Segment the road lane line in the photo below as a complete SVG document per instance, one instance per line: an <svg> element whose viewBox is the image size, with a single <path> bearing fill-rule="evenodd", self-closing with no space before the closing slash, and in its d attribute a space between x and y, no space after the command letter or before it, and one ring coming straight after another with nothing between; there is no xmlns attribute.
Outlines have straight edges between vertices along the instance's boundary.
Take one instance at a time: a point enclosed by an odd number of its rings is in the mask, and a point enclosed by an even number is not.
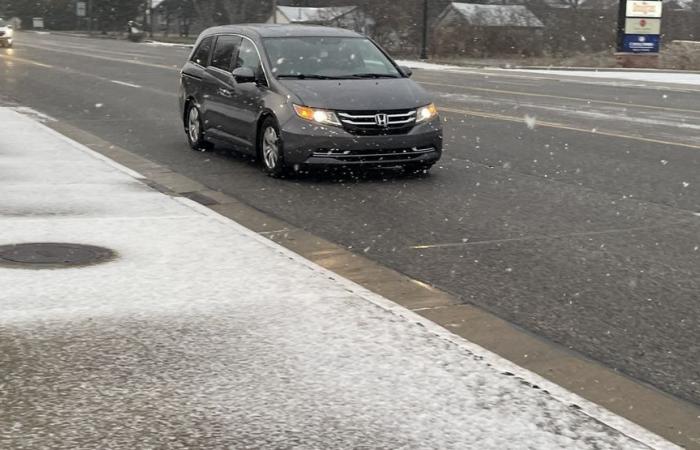
<svg viewBox="0 0 700 450"><path fill-rule="evenodd" d="M0 52L0 58L7 59L5 60L11 61L25 63L34 65L45 68L53 68L54 66L48 64L42 63L35 61L14 56L15 55L5 54L1 54Z"/></svg>
<svg viewBox="0 0 700 450"><path fill-rule="evenodd" d="M62 53L77 56L103 60L120 63L125 63L160 69L164 69L179 72L180 69L176 66L171 66L146 62L132 59L115 58L82 52L74 52L56 48L46 47L34 44L29 44L23 43L24 46L48 51L56 53Z"/></svg>
<svg viewBox="0 0 700 450"><path fill-rule="evenodd" d="M57 67L22 58L5 58L6 55L0 54L0 58L4 58L13 63L13 61L52 69L59 72L96 79L100 81L107 82L120 85L124 85L133 88L141 88L148 91L162 95L173 97L177 97L177 93L173 92L163 91L155 88L145 87L139 85L113 80L94 74L83 72L67 67Z"/></svg>
<svg viewBox="0 0 700 450"><path fill-rule="evenodd" d="M587 99L577 97L559 96L551 94L545 94L495 89L491 88L482 88L432 82L422 81L416 80L421 84L450 87L467 90L514 95L556 99L578 101L589 103L596 103L623 106L627 108L643 108L670 111L683 112L688 112L696 114L700 114L700 110L696 110L679 108L636 104L602 100Z"/></svg>
<svg viewBox="0 0 700 450"><path fill-rule="evenodd" d="M142 86L135 84L130 83L117 80L109 80L110 82L121 85L136 88L142 88Z"/></svg>
<svg viewBox="0 0 700 450"><path fill-rule="evenodd" d="M462 247L478 245L483 245L540 240L549 240L602 235L640 231L645 231L653 229L686 225L696 222L692 220L686 220L677 222L647 226L584 232L577 232L564 234L529 236L517 238L510 238L486 240L481 241L428 244L417 245L408 247L411 249L417 250Z"/></svg>
<svg viewBox="0 0 700 450"><path fill-rule="evenodd" d="M700 145L696 145L684 143L667 141L634 135L630 135L597 129L595 130L577 127L564 124L537 120L536 126L560 129L585 133L612 137L653 143L666 145L677 146L695 149L700 149ZM486 118L525 124L523 117L505 115L480 111L457 109L439 105L439 110L446 112Z"/></svg>

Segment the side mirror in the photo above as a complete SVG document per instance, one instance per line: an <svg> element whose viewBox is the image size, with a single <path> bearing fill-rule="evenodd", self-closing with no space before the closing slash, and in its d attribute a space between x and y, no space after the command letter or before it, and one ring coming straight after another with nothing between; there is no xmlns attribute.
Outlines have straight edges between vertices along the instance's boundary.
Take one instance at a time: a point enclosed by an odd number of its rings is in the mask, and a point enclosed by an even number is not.
<svg viewBox="0 0 700 450"><path fill-rule="evenodd" d="M413 73L412 69L406 66L399 66L400 69L406 77L411 77Z"/></svg>
<svg viewBox="0 0 700 450"><path fill-rule="evenodd" d="M251 68L247 67L240 67L233 70L232 74L234 78L237 83L250 83L256 81L256 77L254 72Z"/></svg>

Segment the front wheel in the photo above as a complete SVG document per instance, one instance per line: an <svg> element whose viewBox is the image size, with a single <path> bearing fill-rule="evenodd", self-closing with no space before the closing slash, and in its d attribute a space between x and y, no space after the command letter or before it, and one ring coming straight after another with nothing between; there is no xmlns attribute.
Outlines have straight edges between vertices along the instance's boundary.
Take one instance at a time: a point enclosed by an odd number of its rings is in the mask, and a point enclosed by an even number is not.
<svg viewBox="0 0 700 450"><path fill-rule="evenodd" d="M203 123L200 111L196 105L191 104L188 109L187 113L186 128L186 132L189 145L193 150L204 151L211 149L212 145L205 140L204 135Z"/></svg>
<svg viewBox="0 0 700 450"><path fill-rule="evenodd" d="M261 158L264 171L271 176L276 177L283 177L287 172L284 159L282 138L280 136L279 128L275 119L268 117L262 124L259 136L258 150Z"/></svg>

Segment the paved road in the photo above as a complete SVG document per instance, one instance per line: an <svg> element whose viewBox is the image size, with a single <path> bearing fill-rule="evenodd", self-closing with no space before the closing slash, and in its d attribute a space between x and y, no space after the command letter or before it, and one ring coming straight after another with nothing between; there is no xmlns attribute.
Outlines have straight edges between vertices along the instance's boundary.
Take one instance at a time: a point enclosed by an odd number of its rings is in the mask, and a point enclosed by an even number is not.
<svg viewBox="0 0 700 450"><path fill-rule="evenodd" d="M177 115L175 90L186 49L64 36L21 34L14 50L0 50L0 95L70 123L236 197L257 208L366 255L393 268L454 293L465 302L475 303L525 328L680 397L700 403L700 185L700 87L565 77L490 70L471 70L460 73L417 71L414 78L435 94L446 121L446 153L442 164L427 178L408 178L386 173L365 175L357 179L315 175L284 181L264 177L250 161L225 150L204 154L188 151Z"/></svg>

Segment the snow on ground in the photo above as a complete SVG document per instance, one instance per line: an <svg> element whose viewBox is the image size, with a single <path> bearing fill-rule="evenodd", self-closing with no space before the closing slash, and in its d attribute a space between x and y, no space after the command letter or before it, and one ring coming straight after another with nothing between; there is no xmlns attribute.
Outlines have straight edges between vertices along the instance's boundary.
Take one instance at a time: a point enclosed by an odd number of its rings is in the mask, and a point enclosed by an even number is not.
<svg viewBox="0 0 700 450"><path fill-rule="evenodd" d="M190 44L176 43L166 42L151 40L149 40L144 42L144 44L153 46L172 47L178 47L191 48L194 46Z"/></svg>
<svg viewBox="0 0 700 450"><path fill-rule="evenodd" d="M459 66L449 65L430 63L424 61L402 60L396 60L396 63L401 66L405 66L413 69L436 70L459 70L464 68Z"/></svg>
<svg viewBox="0 0 700 450"><path fill-rule="evenodd" d="M129 172L9 108L0 108L0 120L5 126L0 146L0 245L36 241L71 242L106 246L119 252L117 261L80 269L38 271L0 268L0 365L3 369L0 391L0 448L361 448L588 448L609 449L674 448L671 444L466 341L376 295L317 266L197 204L150 190Z"/></svg>
<svg viewBox="0 0 700 450"><path fill-rule="evenodd" d="M560 75L592 78L613 79L679 84L700 85L700 73L666 72L626 71L618 71L572 70L562 70L554 69L550 70L510 69L503 69L503 70L553 75Z"/></svg>

